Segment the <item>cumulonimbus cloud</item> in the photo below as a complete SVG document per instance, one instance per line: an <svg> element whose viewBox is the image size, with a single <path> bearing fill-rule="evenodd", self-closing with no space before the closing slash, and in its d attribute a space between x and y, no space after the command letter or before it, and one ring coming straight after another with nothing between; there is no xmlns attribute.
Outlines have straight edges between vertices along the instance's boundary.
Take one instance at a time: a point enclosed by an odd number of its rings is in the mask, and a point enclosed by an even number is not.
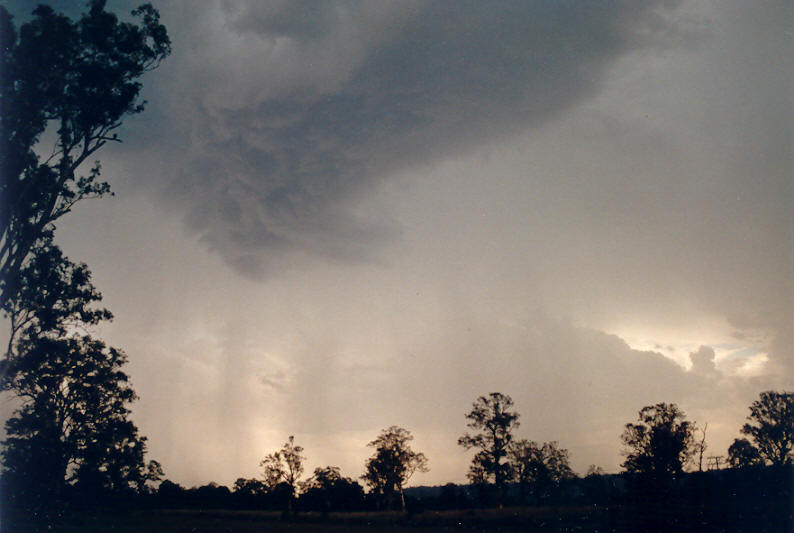
<svg viewBox="0 0 794 533"><path fill-rule="evenodd" d="M288 250L346 258L360 258L390 236L389 224L355 216L349 208L363 191L391 174L493 142L555 116L594 93L615 59L673 28L660 9L670 2L561 3L557 2L415 2L364 6L343 1L324 3L321 9L308 8L300 3L227 3L216 15L206 55L193 51L179 97L190 104L191 141L168 187L169 195L188 210L188 226L237 270L255 277L265 273L269 259Z"/></svg>

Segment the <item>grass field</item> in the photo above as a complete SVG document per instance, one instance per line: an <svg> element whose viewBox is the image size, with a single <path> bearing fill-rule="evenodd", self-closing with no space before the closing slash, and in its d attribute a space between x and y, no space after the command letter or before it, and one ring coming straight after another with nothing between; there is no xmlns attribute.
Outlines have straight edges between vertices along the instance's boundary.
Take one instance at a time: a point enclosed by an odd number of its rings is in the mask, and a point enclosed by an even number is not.
<svg viewBox="0 0 794 533"><path fill-rule="evenodd" d="M590 508L522 508L444 511L428 511L413 515L385 512L332 513L325 519L317 513L302 513L288 521L282 520L280 513L268 511L192 510L163 510L139 511L122 514L83 517L69 525L47 530L65 533L135 532L170 533L270 532L277 533L343 532L373 532L380 531L417 533L447 531L498 531L508 533L522 531L609 531L604 527L609 520L608 511ZM4 533L16 533L16 531L3 529ZM21 527L19 533L30 529Z"/></svg>
<svg viewBox="0 0 794 533"><path fill-rule="evenodd" d="M729 531L781 533L790 531L787 524L774 526L767 521L763 515L752 517L742 523L711 523L692 509L679 507L675 508L634 509L618 507L516 507L515 508L442 511L427 511L412 515L385 512L333 513L325 519L316 513L302 513L288 521L282 520L280 513L268 511L196 510L151 510L112 515L87 516L60 527L43 530L64 533L136 532L167 533L262 533L363 532L422 533L448 531L549 532L553 531L591 533L650 531L680 532L711 531ZM12 528L2 528L3 533L21 533L35 529L21 526Z"/></svg>

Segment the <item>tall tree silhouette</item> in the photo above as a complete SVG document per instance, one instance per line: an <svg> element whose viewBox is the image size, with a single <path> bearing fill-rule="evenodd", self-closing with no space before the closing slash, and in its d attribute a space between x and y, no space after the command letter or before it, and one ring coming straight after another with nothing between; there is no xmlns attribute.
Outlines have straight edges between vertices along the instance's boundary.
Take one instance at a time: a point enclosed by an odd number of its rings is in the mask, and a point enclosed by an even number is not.
<svg viewBox="0 0 794 533"><path fill-rule="evenodd" d="M746 418L750 421L742 426L741 433L749 436L754 440L756 448L763 459L774 465L791 464L794 447L794 392L785 392L768 391L760 393L760 398L752 403L750 407L750 415Z"/></svg>
<svg viewBox="0 0 794 533"><path fill-rule="evenodd" d="M109 185L99 179L100 167L98 162L81 176L81 168L107 141L120 141L117 132L125 116L141 112L145 105L139 98L141 74L156 67L171 51L166 29L159 21L159 14L151 5L145 4L131 12L137 23L119 21L115 15L104 10L105 0L90 0L87 12L76 22L46 6L37 6L30 21L21 26L18 33L7 10L0 5L0 199L0 307L18 294L20 271L36 244L53 234L55 221L68 212L81 200L109 194ZM38 146L43 134L49 130L55 134L55 145L50 148Z"/></svg>
<svg viewBox="0 0 794 533"><path fill-rule="evenodd" d="M467 450L473 448L479 450L475 455L469 473L469 478L474 483L486 483L492 480L496 490L497 505L502 504L505 483L510 477L510 465L506 460L513 437L513 430L519 426L519 414L511 409L514 403L510 396L496 392L478 398L473 404L472 410L465 416L469 420L468 427L479 432L474 434L465 433L457 442Z"/></svg>
<svg viewBox="0 0 794 533"><path fill-rule="evenodd" d="M285 500L285 512L288 516L293 513L293 502L296 496L299 481L304 469L302 464L305 457L301 455L304 448L294 443L294 436L289 436L288 440L280 450L266 456L261 462L265 483L271 491L277 490L280 484L284 485L287 492Z"/></svg>
<svg viewBox="0 0 794 533"><path fill-rule="evenodd" d="M414 439L409 431L396 425L383 430L379 436L367 445L375 449L374 455L367 460L365 467L366 471L362 477L376 495L387 503L389 508L394 508L394 498L399 494L401 511L405 509L404 484L410 479L415 472L427 472L427 458L423 453L413 451L409 443Z"/></svg>
<svg viewBox="0 0 794 533"><path fill-rule="evenodd" d="M28 506L46 508L57 502L68 483L91 493L141 490L146 482L163 474L158 464L152 463L148 470L144 464L146 442L129 419L128 405L137 398L122 368L127 359L125 353L89 336L87 329L111 315L108 311L94 306L102 297L91 284L91 276L85 265L77 265L65 258L57 247L48 242L34 248L31 259L20 273L20 294L26 297L7 301L5 310L12 318L14 333L10 352L14 355L3 361L5 377L3 387L16 395L21 404L7 423L3 454L3 463L12 489L18 496L18 503Z"/></svg>
<svg viewBox="0 0 794 533"><path fill-rule="evenodd" d="M643 407L638 414L638 423L626 423L621 439L625 446L626 459L622 465L627 472L647 474L659 477L669 477L681 473L685 465L695 453L694 442L694 424L685 420L686 416L675 404L660 403L655 405Z"/></svg>

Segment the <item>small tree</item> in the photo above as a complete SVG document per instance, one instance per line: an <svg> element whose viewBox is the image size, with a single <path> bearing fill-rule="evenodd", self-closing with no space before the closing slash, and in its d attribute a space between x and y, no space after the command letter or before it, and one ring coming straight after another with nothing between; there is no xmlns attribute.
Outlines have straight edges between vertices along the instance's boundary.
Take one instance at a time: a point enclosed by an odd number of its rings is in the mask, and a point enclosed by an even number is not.
<svg viewBox="0 0 794 533"><path fill-rule="evenodd" d="M509 450L509 461L513 475L513 480L519 484L520 498L522 503L526 502L527 497L530 492L539 500L547 500L564 480L573 478L574 474L569 464L569 455L566 449L559 448L557 442L547 442L540 445L533 441L522 439L512 443Z"/></svg>
<svg viewBox="0 0 794 533"><path fill-rule="evenodd" d="M478 450L473 459L468 476L472 483L488 484L492 479L496 490L497 502L501 507L505 482L510 478L510 465L505 461L513 438L513 430L519 426L518 420L519 414L511 410L513 401L510 396L496 392L478 398L473 404L472 410L465 416L469 420L468 427L479 432L472 435L467 432L458 440L458 444L468 450L473 448Z"/></svg>
<svg viewBox="0 0 794 533"><path fill-rule="evenodd" d="M728 450L728 463L734 468L746 468L763 464L763 460L758 450L746 439L735 439Z"/></svg>
<svg viewBox="0 0 794 533"><path fill-rule="evenodd" d="M395 495L399 495L401 511L405 511L404 485L412 476L416 472L428 472L427 459L423 453L413 451L409 443L414 439L409 431L396 425L383 430L377 438L367 445L376 449L373 456L367 460L365 467L366 471L362 478L379 498L386 501L389 508L393 508Z"/></svg>
<svg viewBox="0 0 794 533"><path fill-rule="evenodd" d="M280 484L284 484L287 488L286 506L285 513L291 516L293 508L293 501L296 495L299 479L303 472L303 461L305 457L301 455L303 447L294 444L294 436L289 436L288 441L280 450L266 456L260 464L264 469L264 481L270 491L275 491Z"/></svg>
<svg viewBox="0 0 794 533"><path fill-rule="evenodd" d="M695 452L693 432L695 428L693 424L685 420L685 414L674 404L660 403L653 406L646 406L640 410L637 424L627 423L620 439L626 447L624 452L626 459L622 465L627 472L644 474L659 478L667 478L680 474Z"/></svg>
<svg viewBox="0 0 794 533"><path fill-rule="evenodd" d="M750 407L750 415L746 418L751 422L745 423L740 432L752 438L759 453L762 458L773 465L791 464L794 445L794 392L785 392L768 391L761 393L759 400L754 401Z"/></svg>

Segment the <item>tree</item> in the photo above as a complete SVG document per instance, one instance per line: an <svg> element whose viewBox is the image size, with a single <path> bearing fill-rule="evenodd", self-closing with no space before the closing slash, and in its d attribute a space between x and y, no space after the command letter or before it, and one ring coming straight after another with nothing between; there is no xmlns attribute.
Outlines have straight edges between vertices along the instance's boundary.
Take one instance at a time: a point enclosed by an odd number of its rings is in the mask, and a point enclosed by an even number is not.
<svg viewBox="0 0 794 533"><path fill-rule="evenodd" d="M376 449L373 456L367 460L365 467L366 471L362 478L371 488L378 497L387 502L389 508L393 508L395 495L399 494L401 510L405 511L404 485L412 476L416 472L428 472L427 459L423 453L413 451L409 443L414 439L409 431L396 425L383 430L377 438L367 445Z"/></svg>
<svg viewBox="0 0 794 533"><path fill-rule="evenodd" d="M76 203L84 199L104 196L110 192L108 184L99 180L100 166L97 161L85 176L79 174L84 163L109 141L120 141L117 132L125 116L142 112L145 104L139 98L141 74L157 67L170 52L170 43L166 29L159 21L159 13L147 3L132 11L138 23L120 22L116 16L104 10L105 0L90 0L87 11L79 21L74 21L46 6L39 6L33 12L33 18L16 31L11 15L0 5L0 196L3 200L0 204L0 308L18 295L20 273L34 246L53 235L55 221L70 211ZM46 131L53 131L56 141L51 150L40 146L39 142Z"/></svg>
<svg viewBox="0 0 794 533"><path fill-rule="evenodd" d="M732 468L746 468L763 464L763 460L757 448L752 445L747 439L735 439L728 450L728 461Z"/></svg>
<svg viewBox="0 0 794 533"><path fill-rule="evenodd" d="M240 477L236 480L233 486L233 493L246 496L248 497L264 495L267 490L267 486L263 481L256 479L248 479Z"/></svg>
<svg viewBox="0 0 794 533"><path fill-rule="evenodd" d="M637 424L627 423L620 439L626 447L625 453L626 459L622 465L627 472L645 474L657 478L667 478L681 473L685 465L695 453L694 444L695 425L685 420L685 414L674 404L661 403L642 408L639 413Z"/></svg>
<svg viewBox="0 0 794 533"><path fill-rule="evenodd" d="M309 497L310 500L312 496L318 497L321 501L322 514L326 517L331 507L331 495L336 485L342 482L344 478L339 467L332 466L328 466L324 468L316 468L313 475L304 485L304 495Z"/></svg>
<svg viewBox="0 0 794 533"><path fill-rule="evenodd" d="M794 444L794 392L785 392L767 391L761 393L759 400L754 401L750 407L750 415L746 418L750 421L742 426L741 433L752 438L762 459L774 465L792 464Z"/></svg>
<svg viewBox="0 0 794 533"><path fill-rule="evenodd" d="M492 479L496 490L497 503L501 505L505 483L510 477L510 465L505 461L513 438L513 430L519 426L519 413L510 410L513 406L513 401L510 396L495 392L478 398L473 404L472 410L465 416L469 420L468 427L479 432L471 436L468 432L458 439L458 444L468 450L473 448L479 450L474 456L468 476L472 483L489 483Z"/></svg>
<svg viewBox="0 0 794 533"><path fill-rule="evenodd" d="M702 436L700 440L696 442L694 446L695 452L698 457L698 471L701 472L703 471L703 460L705 452L708 447L706 441L706 434L708 423L705 423L703 427L700 429Z"/></svg>
<svg viewBox="0 0 794 533"><path fill-rule="evenodd" d="M533 441L523 439L512 442L508 452L509 463L511 467L514 481L519 484L520 500L524 503L530 491L539 500L547 500L564 480L573 478L574 474L569 464L569 455L566 449L559 448L557 442L547 442L540 445Z"/></svg>
<svg viewBox="0 0 794 533"><path fill-rule="evenodd" d="M303 447L294 444L294 436L289 436L288 440L280 450L266 456L260 464L264 470L264 481L270 491L275 491L281 483L287 488L285 513L288 515L292 514L294 500L296 495L299 479L303 472L303 461L305 457L301 455Z"/></svg>
<svg viewBox="0 0 794 533"><path fill-rule="evenodd" d="M260 509L266 506L268 502L267 494L268 490L266 485L262 480L256 479L248 479L240 477L235 481L232 490L232 498L233 503L236 508L253 508Z"/></svg>
<svg viewBox="0 0 794 533"><path fill-rule="evenodd" d="M363 490L361 486L350 478L342 476L340 468L335 466L317 467L313 475L304 485L304 489L301 499L301 503L306 503L309 507L321 510L325 518L331 509L350 509L360 507L363 501Z"/></svg>
<svg viewBox="0 0 794 533"><path fill-rule="evenodd" d="M155 481L162 472L157 462L145 467L146 438L138 435L137 427L129 420L129 404L137 398L122 367L128 360L123 352L91 337L86 329L111 315L105 310L92 307L102 298L91 283L90 273L85 266L72 263L49 241L34 248L30 260L20 273L20 298L7 301L4 309L12 319L11 357L3 361L5 379L2 386L15 394L21 404L6 424L6 438L2 455L6 474L20 499L17 503L30 507L47 507L60 498L68 484L91 493L142 490L148 481Z"/></svg>

